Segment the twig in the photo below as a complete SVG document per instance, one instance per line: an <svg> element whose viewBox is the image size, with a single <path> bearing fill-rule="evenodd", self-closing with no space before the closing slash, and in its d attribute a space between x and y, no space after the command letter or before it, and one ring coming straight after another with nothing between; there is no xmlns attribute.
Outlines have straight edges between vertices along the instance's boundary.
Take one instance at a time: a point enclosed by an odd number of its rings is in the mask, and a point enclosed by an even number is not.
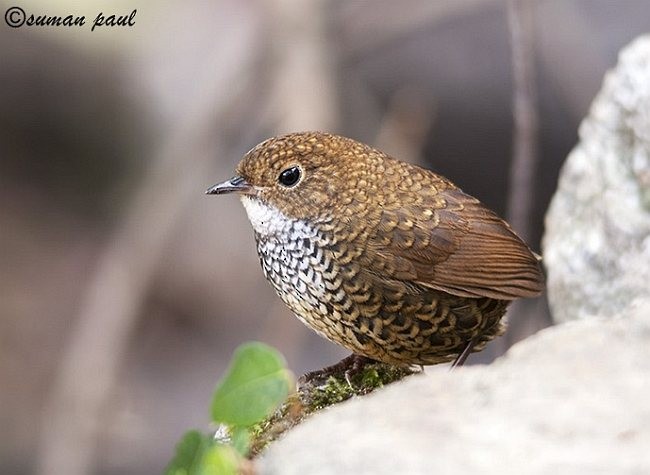
<svg viewBox="0 0 650 475"><path fill-rule="evenodd" d="M511 37L513 81L514 82L513 101L514 128L513 135L513 154L510 169L510 186L507 211L508 220L515 230L524 240L529 241L531 237L530 218L533 204L534 188L534 175L537 163L538 135L537 95L535 86L533 12L533 3L528 0L508 0L508 15Z"/></svg>
<svg viewBox="0 0 650 475"><path fill-rule="evenodd" d="M535 175L538 158L538 130L537 95L535 77L534 24L533 4L532 0L508 0L508 17L511 36L512 65L513 81L513 117L514 121L513 140L513 153L510 168L510 187L508 196L507 215L508 220L517 233L529 244L532 238L531 221L535 192ZM502 340L503 350L520 339L548 325L548 320L538 300L527 301L517 300L511 306L509 312L510 327L506 336Z"/></svg>

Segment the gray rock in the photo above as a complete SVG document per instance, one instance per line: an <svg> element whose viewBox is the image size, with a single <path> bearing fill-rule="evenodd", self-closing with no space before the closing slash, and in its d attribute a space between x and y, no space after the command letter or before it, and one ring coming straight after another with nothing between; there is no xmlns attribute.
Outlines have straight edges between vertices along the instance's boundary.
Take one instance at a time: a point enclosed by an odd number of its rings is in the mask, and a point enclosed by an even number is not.
<svg viewBox="0 0 650 475"><path fill-rule="evenodd" d="M445 367L437 367L366 397L346 402L314 416L274 443L256 464L259 474L468 474L521 474L650 473L650 300L636 302L616 318L576 321L547 329L516 345L503 357L490 366L465 367L450 374Z"/></svg>
<svg viewBox="0 0 650 475"><path fill-rule="evenodd" d="M603 316L614 315L637 296L650 295L650 35L635 41L621 52L618 66L607 74L603 87L593 103L589 114L580 127L580 142L569 156L560 174L559 186L546 217L546 233L543 241L544 261L547 268L549 301L554 319L560 321L597 315Z"/></svg>

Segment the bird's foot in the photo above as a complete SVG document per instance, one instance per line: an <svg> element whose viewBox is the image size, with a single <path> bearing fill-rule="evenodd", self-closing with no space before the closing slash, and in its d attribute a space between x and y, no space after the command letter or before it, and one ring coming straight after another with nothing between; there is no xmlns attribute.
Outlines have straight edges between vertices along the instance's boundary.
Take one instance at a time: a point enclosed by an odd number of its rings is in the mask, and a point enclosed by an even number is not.
<svg viewBox="0 0 650 475"><path fill-rule="evenodd" d="M362 370L367 364L375 362L375 361L367 357L354 353L335 364L322 369L306 373L298 379L301 385L307 383L312 383L316 381L323 381L330 377L342 374L350 387L352 387L351 378Z"/></svg>

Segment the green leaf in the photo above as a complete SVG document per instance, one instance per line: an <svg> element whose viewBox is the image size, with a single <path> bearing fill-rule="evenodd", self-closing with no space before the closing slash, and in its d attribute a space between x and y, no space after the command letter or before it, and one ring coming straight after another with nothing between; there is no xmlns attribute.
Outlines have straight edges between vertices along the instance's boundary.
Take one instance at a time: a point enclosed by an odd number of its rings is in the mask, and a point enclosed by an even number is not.
<svg viewBox="0 0 650 475"><path fill-rule="evenodd" d="M250 448L250 442L251 438L250 436L249 429L242 427L234 427L231 431L231 444L236 451L243 456L247 456Z"/></svg>
<svg viewBox="0 0 650 475"><path fill-rule="evenodd" d="M227 373L217 386L212 402L211 408L212 418L214 422L227 424L233 427L248 427L260 421L272 413L278 405L286 399L292 384L292 375L285 367L285 360L278 351L267 345L257 342L250 342L242 345L236 350Z"/></svg>
<svg viewBox="0 0 650 475"><path fill-rule="evenodd" d="M209 438L195 430L186 433L176 447L176 452L175 456L165 470L165 475L195 475L199 473L204 453L211 443Z"/></svg>
<svg viewBox="0 0 650 475"><path fill-rule="evenodd" d="M175 457L165 470L165 475L237 475L239 466L242 459L232 446L215 443L207 436L196 431L188 431L177 445Z"/></svg>
<svg viewBox="0 0 650 475"><path fill-rule="evenodd" d="M203 458L199 475L239 475L239 467L242 460L241 456L229 445L216 444L207 450Z"/></svg>

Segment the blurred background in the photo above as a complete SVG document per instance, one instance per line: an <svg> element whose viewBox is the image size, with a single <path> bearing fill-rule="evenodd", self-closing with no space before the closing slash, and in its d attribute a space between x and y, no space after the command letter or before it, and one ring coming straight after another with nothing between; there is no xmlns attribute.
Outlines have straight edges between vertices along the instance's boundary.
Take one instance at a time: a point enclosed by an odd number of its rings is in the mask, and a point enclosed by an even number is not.
<svg viewBox="0 0 650 475"><path fill-rule="evenodd" d="M204 196L206 187L230 176L241 155L265 137L291 131L317 129L340 133L377 146L396 157L432 168L513 221L513 225L538 251L543 219L562 162L577 139L577 128L620 48L650 28L650 3L646 0L542 0L512 4L498 0L398 1L205 0L144 2L119 0L105 3L93 1L2 1L2 12L17 4L29 15L86 16L85 27L0 26L0 422L0 474L52 473L159 474L173 453L174 444L187 428L207 429L209 397L235 346L247 340L262 340L279 348L297 374L336 362L347 353L305 329L278 300L259 269L250 225L237 198ZM551 323L543 298L514 307L509 333L469 363L489 362L511 344ZM135 26L89 29L98 13L128 15L136 8Z"/></svg>

